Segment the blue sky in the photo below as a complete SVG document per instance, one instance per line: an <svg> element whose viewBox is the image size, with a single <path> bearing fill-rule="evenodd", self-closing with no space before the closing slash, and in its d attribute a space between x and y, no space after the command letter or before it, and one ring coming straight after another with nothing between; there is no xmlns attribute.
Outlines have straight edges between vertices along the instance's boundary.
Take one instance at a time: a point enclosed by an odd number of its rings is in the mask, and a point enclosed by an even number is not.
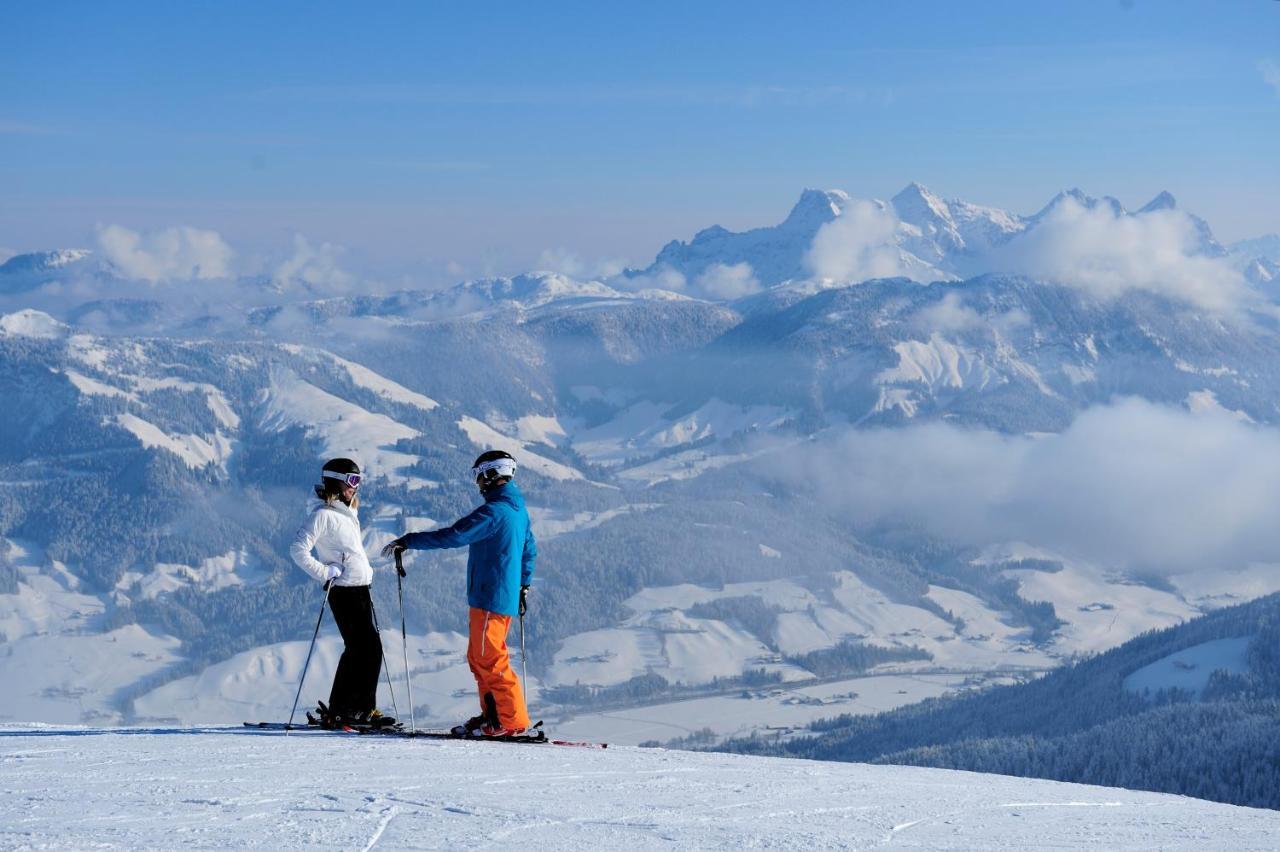
<svg viewBox="0 0 1280 852"><path fill-rule="evenodd" d="M240 252L285 250L296 233L345 246L351 262L382 270L417 269L422 276L514 271L532 266L543 249L565 249L591 259L646 263L663 243L714 223L740 229L780 221L803 187L841 188L862 197L888 197L913 179L946 196L1032 213L1059 189L1076 185L1136 207L1166 187L1230 241L1280 228L1280 1L1023 3L487 4L378 3L73 3L9 4L0 14L6 45L0 56L0 247L16 250L92 244L99 224L143 230L181 224L217 230Z"/></svg>

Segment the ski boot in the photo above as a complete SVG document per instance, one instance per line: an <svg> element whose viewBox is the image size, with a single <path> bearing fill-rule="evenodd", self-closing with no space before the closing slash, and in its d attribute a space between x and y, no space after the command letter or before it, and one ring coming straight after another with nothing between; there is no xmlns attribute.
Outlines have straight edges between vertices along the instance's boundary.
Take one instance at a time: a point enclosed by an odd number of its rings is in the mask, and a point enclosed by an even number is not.
<svg viewBox="0 0 1280 852"><path fill-rule="evenodd" d="M339 714L334 712L322 701L318 701L314 712L307 711L306 716L308 725L316 726L328 730L335 730L342 727L342 721Z"/></svg>
<svg viewBox="0 0 1280 852"><path fill-rule="evenodd" d="M470 737L475 735L489 724L489 720L484 714L480 714L469 719L463 723L455 726L451 729L451 733L455 736L460 737Z"/></svg>
<svg viewBox="0 0 1280 852"><path fill-rule="evenodd" d="M375 708L367 713L358 714L361 720L359 723L372 729L379 730L395 728L399 727L399 724L395 718L384 714L379 709Z"/></svg>
<svg viewBox="0 0 1280 852"><path fill-rule="evenodd" d="M465 722L452 728L451 733L458 737L469 737L480 736L483 729L487 727L499 727L499 723L495 699L491 693L486 693L484 697L484 711L480 714L472 717Z"/></svg>
<svg viewBox="0 0 1280 852"><path fill-rule="evenodd" d="M528 735L529 728L510 728L499 725L489 725L487 724L480 728L479 732L472 735L488 739L499 739L524 737Z"/></svg>

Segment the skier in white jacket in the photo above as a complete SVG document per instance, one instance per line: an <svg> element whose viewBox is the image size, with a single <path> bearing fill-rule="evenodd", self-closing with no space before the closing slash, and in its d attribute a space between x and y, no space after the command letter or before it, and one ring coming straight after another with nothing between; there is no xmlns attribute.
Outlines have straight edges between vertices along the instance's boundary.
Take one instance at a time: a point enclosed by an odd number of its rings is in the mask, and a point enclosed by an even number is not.
<svg viewBox="0 0 1280 852"><path fill-rule="evenodd" d="M334 458L324 464L309 517L299 529L290 550L291 557L302 570L318 581L329 584L328 601L345 646L337 667L326 712L321 707L320 722L329 726L351 723L387 724L394 721L380 714L376 707L376 693L383 653L379 635L375 627L370 590L373 573L364 549L357 509L360 502L356 493L362 479L359 467L352 459Z"/></svg>

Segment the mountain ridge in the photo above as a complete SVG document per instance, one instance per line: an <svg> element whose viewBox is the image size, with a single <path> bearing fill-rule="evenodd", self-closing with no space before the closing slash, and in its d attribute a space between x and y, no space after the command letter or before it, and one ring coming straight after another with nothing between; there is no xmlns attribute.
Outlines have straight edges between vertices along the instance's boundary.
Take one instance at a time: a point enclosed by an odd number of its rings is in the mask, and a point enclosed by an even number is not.
<svg viewBox="0 0 1280 852"><path fill-rule="evenodd" d="M1220 583L1212 596L1184 577L1126 586L1134 565L1054 557L1088 600L1032 571L974 568L972 546L937 542L915 529L884 529L819 500L787 477L812 451L836 455L893 431L965 429L990 442L1045 441L1092 412L1116 412L1129 396L1184 422L1275 424L1280 333L1262 310L1246 321L1198 310L1175 293L1134 289L1107 296L1014 271L920 283L904 276L821 277L809 266L819 233L858 243L861 232L838 230L858 221L888 240L839 259L846 269L899 269L905 239L970 248L1015 230L1021 218L934 195L915 185L921 224L907 222L889 205L811 189L793 209L775 272L788 264L806 277L754 288L733 254L698 255L738 298L709 298L700 277L606 276L585 280L549 271L463 282L450 288L336 293L320 298L309 288L273 289L268 276L195 283L63 280L13 296L0 321L0 352L7 398L24 416L0 422L0 472L17 496L0 502L0 590L0 628L20 643L0 674L32 688L9 705L68 719L136 718L137 705L164 716L158 691L224 662L306 638L310 588L283 557L318 459L339 452L367 464L368 546L457 517L474 504L464 473L478 451L497 445L518 455L530 500L548 530L544 581L555 598L529 636L536 678L626 693L656 688L636 673L662 670L669 692L765 670L797 676L796 664L769 660L771 644L795 658L858 634L897 653L922 644L939 660L1050 664L1104 642L1114 606L1131 610L1112 637L1204 611L1226 600L1275 590L1264 577ZM446 634L463 628L450 596L461 581L462 563L446 558L406 594L416 634ZM138 655L117 681L84 687L40 663L106 635ZM705 588L666 613L646 608L641 623L622 629L636 603L683 584ZM699 668L682 664L683 636L722 636L730 649ZM702 243L768 251L776 226L740 234L708 228ZM94 616L91 636L32 603L43 593ZM586 637L614 644L612 669L574 650ZM840 596L859 583L877 605L861 612ZM56 272L102 269L93 255L68 259ZM886 626L887 611L917 626L924 638ZM726 585L752 603L720 601ZM968 635L965 620L991 628Z"/></svg>

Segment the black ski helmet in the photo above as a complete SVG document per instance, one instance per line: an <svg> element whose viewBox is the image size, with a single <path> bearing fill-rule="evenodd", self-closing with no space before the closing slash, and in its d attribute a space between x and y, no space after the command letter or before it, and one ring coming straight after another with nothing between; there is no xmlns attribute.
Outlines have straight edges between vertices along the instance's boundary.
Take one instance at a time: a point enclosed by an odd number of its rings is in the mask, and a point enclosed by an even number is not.
<svg viewBox="0 0 1280 852"><path fill-rule="evenodd" d="M489 450L477 457L472 467L472 476L486 488L501 479L509 479L514 477L517 465L513 456L509 453L499 450Z"/></svg>
<svg viewBox="0 0 1280 852"><path fill-rule="evenodd" d="M321 481L316 487L317 495L323 499L340 496L344 486L358 487L361 481L361 472L359 466L354 460L347 458L334 458L326 462L322 467Z"/></svg>

